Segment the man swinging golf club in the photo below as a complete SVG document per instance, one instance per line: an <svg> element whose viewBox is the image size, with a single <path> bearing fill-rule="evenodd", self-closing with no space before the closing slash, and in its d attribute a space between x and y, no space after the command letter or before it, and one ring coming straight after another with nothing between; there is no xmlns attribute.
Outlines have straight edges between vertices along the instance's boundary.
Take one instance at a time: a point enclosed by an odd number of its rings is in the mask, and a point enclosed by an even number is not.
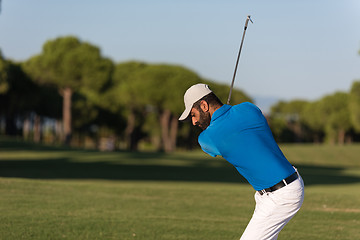
<svg viewBox="0 0 360 240"><path fill-rule="evenodd" d="M199 126L203 130L198 139L200 145L203 151L214 157L220 155L229 162L243 175L256 191L255 196L256 205L254 213L240 240L268 240L277 239L279 233L301 207L304 197L304 184L297 170L288 162L275 141L265 118L260 110L254 104L247 102L233 106L222 103L206 84L197 84L192 86L186 91L184 96L185 110L178 120L191 119L193 125Z"/></svg>

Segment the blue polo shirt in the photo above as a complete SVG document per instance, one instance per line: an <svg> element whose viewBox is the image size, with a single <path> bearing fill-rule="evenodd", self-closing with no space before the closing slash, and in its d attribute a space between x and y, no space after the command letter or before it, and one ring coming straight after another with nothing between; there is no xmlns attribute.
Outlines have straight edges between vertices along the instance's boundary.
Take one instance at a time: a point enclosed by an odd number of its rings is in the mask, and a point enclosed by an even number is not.
<svg viewBox="0 0 360 240"><path fill-rule="evenodd" d="M214 157L220 155L234 166L241 175L245 177L255 190L260 190L271 187L292 174L295 170L285 157L275 141L265 118L259 108L248 102L233 106L224 105L213 113L210 124L199 136L199 143L203 151Z"/></svg>

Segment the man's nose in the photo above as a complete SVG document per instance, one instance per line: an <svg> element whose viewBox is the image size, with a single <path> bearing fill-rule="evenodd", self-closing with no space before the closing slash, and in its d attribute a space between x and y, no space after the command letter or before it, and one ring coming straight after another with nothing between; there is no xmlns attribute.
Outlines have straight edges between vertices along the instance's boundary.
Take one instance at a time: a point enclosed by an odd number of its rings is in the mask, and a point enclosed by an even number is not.
<svg viewBox="0 0 360 240"><path fill-rule="evenodd" d="M195 127L197 122L196 120L193 116L192 121L192 123Z"/></svg>

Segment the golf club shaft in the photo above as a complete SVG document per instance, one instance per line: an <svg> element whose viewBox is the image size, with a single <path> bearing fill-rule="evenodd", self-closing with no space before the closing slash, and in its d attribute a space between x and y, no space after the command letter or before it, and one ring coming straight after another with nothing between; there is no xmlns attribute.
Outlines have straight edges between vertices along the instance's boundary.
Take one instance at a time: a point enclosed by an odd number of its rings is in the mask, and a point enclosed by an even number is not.
<svg viewBox="0 0 360 240"><path fill-rule="evenodd" d="M227 104L231 103L230 102L232 91L235 79L238 66L239 61L242 48L244 40L245 35L247 28L249 20L252 22L249 15L246 20L243 33L241 42L238 54L237 59L233 76L230 88L229 96L228 97Z"/></svg>

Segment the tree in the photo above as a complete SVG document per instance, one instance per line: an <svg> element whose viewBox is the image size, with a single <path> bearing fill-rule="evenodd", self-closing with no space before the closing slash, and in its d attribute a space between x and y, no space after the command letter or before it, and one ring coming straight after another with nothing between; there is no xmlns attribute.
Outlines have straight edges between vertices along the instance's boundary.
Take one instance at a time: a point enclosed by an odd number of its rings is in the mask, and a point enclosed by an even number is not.
<svg viewBox="0 0 360 240"><path fill-rule="evenodd" d="M111 79L112 81L110 85L104 93L102 100L99 104L102 108L106 109L112 113L126 119L126 126L124 129L124 140L126 144L126 148L130 150L137 150L138 142L142 135L141 129L144 119L144 101L141 99L143 94L137 86L141 85L142 79L138 78L138 73L148 66L146 63L131 61L129 62L120 63L116 65Z"/></svg>
<svg viewBox="0 0 360 240"><path fill-rule="evenodd" d="M82 42L74 37L71 36L67 37L61 37L54 40L47 41L43 47L42 53L29 59L24 65L24 69L40 84L55 86L63 98L63 119L65 143L69 144L71 139L72 129L71 125L72 119L71 111L72 105L72 96L74 92L80 91L90 99L97 100L98 96L98 92L103 91L109 82L113 66L112 62L108 59L102 57L99 48L85 42Z"/></svg>
<svg viewBox="0 0 360 240"><path fill-rule="evenodd" d="M226 103L228 97L229 91L229 85L216 83L210 80L203 80L204 83L208 84L210 88L219 98L223 103ZM234 105L239 104L243 102L253 102L253 100L242 91L238 89L234 88L232 92L230 105Z"/></svg>
<svg viewBox="0 0 360 240"><path fill-rule="evenodd" d="M304 110L302 116L304 122L308 128L308 130L312 136L313 141L317 143L321 142L325 131L325 126L326 116L322 113L321 108L321 102L322 101L318 100L317 101L309 102L304 108Z"/></svg>
<svg viewBox="0 0 360 240"><path fill-rule="evenodd" d="M349 96L349 105L351 117L351 119L354 129L358 132L360 132L360 81L358 82L354 82L352 85Z"/></svg>
<svg viewBox="0 0 360 240"><path fill-rule="evenodd" d="M270 113L271 124L274 134L276 137L283 141L292 141L299 142L305 140L304 123L303 114L307 102L303 100L293 100L288 102L282 101L279 102L271 108L271 115ZM279 129L275 129L275 124Z"/></svg>
<svg viewBox="0 0 360 240"><path fill-rule="evenodd" d="M321 99L320 106L320 111L323 117L324 121L326 136L327 140L331 143L339 142L339 144L343 144L345 141L345 137L346 133L350 130L352 126L350 118L350 114L348 100L348 94L343 92L337 92L333 94L326 96Z"/></svg>
<svg viewBox="0 0 360 240"><path fill-rule="evenodd" d="M127 144L130 149L135 150L137 146L137 142L146 135L151 139L154 146L158 146L160 150L169 152L174 150L177 143L179 124L178 117L184 109L183 96L185 91L192 85L201 82L206 82L213 86L215 91L219 90L220 94L226 89L228 93L228 86L216 84L202 79L195 73L181 66L161 64L147 64L139 62L127 62L116 65L113 77L113 82L112 86L108 91L105 98L108 103L106 107L114 112L122 112L127 118L127 126L125 130L125 137ZM239 100L239 91L235 90L233 95L235 99ZM250 98L243 98L247 100Z"/></svg>
<svg viewBox="0 0 360 240"><path fill-rule="evenodd" d="M317 142L321 140L321 136L325 134L325 140L331 143L336 143L342 144L345 142L347 133L351 130L353 126L351 122L350 116L349 103L349 94L342 92L337 92L330 95L325 96L319 100L309 103L305 108L303 114L304 121L309 127L313 134L314 141Z"/></svg>
<svg viewBox="0 0 360 240"><path fill-rule="evenodd" d="M187 88L192 85L202 81L197 74L183 67L163 64L159 64L157 65L149 65L141 71L139 71L136 77L139 81L137 81L136 89L138 89L140 96L138 96L143 105L146 106L151 107L153 111L157 114L160 128L161 147L165 152L169 152L175 150L177 137L178 125L178 117L184 108L183 104L183 95Z"/></svg>
<svg viewBox="0 0 360 240"><path fill-rule="evenodd" d="M6 60L0 56L0 104L0 114L4 114L6 123L5 130L5 134L10 135L16 135L18 130L16 124L16 120L25 116L29 112L35 108L39 102L38 94L40 89L37 87L23 71L19 64L14 63Z"/></svg>
<svg viewBox="0 0 360 240"><path fill-rule="evenodd" d="M0 52L0 94L6 93L8 89L8 72L7 74L8 68L8 63L3 57L1 51Z"/></svg>

